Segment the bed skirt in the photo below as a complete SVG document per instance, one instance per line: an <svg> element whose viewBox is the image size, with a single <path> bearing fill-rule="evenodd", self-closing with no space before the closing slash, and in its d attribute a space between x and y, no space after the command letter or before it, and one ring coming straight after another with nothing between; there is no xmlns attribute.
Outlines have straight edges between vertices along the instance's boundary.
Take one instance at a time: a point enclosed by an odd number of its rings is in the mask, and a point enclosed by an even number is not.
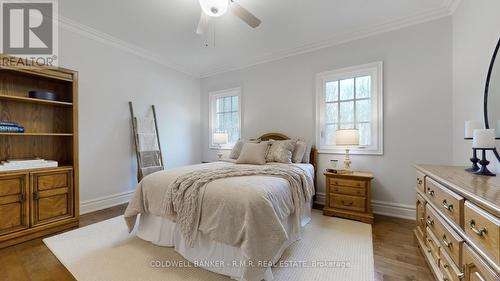
<svg viewBox="0 0 500 281"><path fill-rule="evenodd" d="M193 248L189 247L182 236L179 227L173 222L165 218L148 214L140 214L137 236L143 240L148 241L156 245L166 247L174 247L176 252L195 265L210 271L230 277L232 279L240 281L259 281L263 279L267 281L273 280L272 268L268 267L263 276L258 280L242 280L243 268L240 263L244 259L240 249L235 247L220 243L212 240L201 233L198 233ZM293 219L291 215L283 224L288 233L289 238L282 246L272 261L274 265L278 261L287 247L297 240L301 237L294 237L290 236ZM311 220L311 203L306 203L304 209L304 214L301 221L303 227Z"/></svg>

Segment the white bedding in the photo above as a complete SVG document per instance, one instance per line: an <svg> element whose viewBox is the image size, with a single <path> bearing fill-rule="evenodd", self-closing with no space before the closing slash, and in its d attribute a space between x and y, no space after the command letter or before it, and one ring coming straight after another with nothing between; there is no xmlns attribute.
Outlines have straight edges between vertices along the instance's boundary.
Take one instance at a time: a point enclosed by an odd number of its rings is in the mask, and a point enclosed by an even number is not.
<svg viewBox="0 0 500 281"><path fill-rule="evenodd" d="M176 218L162 215L161 200L172 181L190 171L204 169L214 169L235 165L230 163L216 162L207 164L188 166L152 174L141 181L135 194L125 213L126 218L134 218L134 215L141 214L138 232L139 237L158 245L173 247L187 259L195 263L211 261L217 262L219 266L205 266L206 269L241 280L243 275L248 281L273 280L269 262L276 262L286 248L300 237L300 218L303 223L309 221L311 205L309 201L292 199L292 188L289 180L279 176L265 175L257 175L223 178L208 182L203 189L201 200L201 214L194 243L194 248L189 247L185 236L181 235L180 224L175 224ZM299 171L310 183L314 177L314 167L309 164L289 164L295 166L289 170ZM264 260L267 264L253 267L249 264L232 266L234 261L247 261L252 260L259 261ZM230 262L221 267L219 263L223 261ZM273 166L274 162L266 165ZM269 167L274 171L275 167ZM296 216L301 213L302 217Z"/></svg>

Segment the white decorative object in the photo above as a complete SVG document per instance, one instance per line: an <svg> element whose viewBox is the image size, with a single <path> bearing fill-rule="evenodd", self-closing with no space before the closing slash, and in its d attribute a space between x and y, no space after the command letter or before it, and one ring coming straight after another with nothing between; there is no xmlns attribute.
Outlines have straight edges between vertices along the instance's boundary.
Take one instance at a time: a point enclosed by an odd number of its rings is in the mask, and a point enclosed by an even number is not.
<svg viewBox="0 0 500 281"><path fill-rule="evenodd" d="M336 133L336 145L342 146L346 146L346 154L344 162L346 172L352 172L351 165L351 161L349 155L349 147L351 146L355 146L359 145L359 130L357 129L347 129L345 130L337 130Z"/></svg>
<svg viewBox="0 0 500 281"><path fill-rule="evenodd" d="M493 129L477 129L473 131L473 148L486 149L490 149L495 148L495 130Z"/></svg>
<svg viewBox="0 0 500 281"><path fill-rule="evenodd" d="M466 121L465 124L465 133L464 138L469 139L473 138L473 131L477 129L483 129L483 124L479 121L474 120L472 121Z"/></svg>
<svg viewBox="0 0 500 281"><path fill-rule="evenodd" d="M228 143L228 134L226 133L214 133L212 138L213 144L217 145L218 149L218 153L217 155L219 160L221 160L222 157L221 146Z"/></svg>

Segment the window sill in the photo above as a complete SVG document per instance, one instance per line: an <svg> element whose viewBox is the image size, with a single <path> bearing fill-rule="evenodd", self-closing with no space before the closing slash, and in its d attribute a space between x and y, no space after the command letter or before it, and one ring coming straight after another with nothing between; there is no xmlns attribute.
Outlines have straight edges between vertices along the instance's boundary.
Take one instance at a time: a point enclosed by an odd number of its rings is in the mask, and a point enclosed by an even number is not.
<svg viewBox="0 0 500 281"><path fill-rule="evenodd" d="M350 155L365 155L382 156L384 155L383 151L368 150L350 149L349 152ZM346 152L345 149L319 149L317 154L328 154L345 155Z"/></svg>

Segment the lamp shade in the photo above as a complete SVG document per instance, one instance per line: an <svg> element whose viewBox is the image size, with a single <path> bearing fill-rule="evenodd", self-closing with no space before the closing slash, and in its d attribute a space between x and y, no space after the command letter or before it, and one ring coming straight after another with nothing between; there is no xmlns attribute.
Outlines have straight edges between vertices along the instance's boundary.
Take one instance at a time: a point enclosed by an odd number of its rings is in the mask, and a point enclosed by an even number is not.
<svg viewBox="0 0 500 281"><path fill-rule="evenodd" d="M213 134L213 138L212 140L213 144L219 144L217 145L227 144L228 142L228 134L226 133L215 133Z"/></svg>
<svg viewBox="0 0 500 281"><path fill-rule="evenodd" d="M474 120L470 121L466 121L465 124L465 132L464 137L467 139L473 138L473 131L477 129L483 129L483 124L479 121Z"/></svg>
<svg viewBox="0 0 500 281"><path fill-rule="evenodd" d="M337 130L336 133L336 144L339 145L354 146L359 145L359 130L357 129L346 129L344 130Z"/></svg>
<svg viewBox="0 0 500 281"><path fill-rule="evenodd" d="M229 0L199 0L202 9L204 13L212 17L217 17L221 16L227 12L229 4Z"/></svg>
<svg viewBox="0 0 500 281"><path fill-rule="evenodd" d="M486 149L496 148L495 147L495 130L493 129L477 129L473 131L473 148Z"/></svg>

